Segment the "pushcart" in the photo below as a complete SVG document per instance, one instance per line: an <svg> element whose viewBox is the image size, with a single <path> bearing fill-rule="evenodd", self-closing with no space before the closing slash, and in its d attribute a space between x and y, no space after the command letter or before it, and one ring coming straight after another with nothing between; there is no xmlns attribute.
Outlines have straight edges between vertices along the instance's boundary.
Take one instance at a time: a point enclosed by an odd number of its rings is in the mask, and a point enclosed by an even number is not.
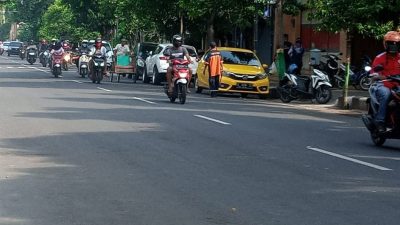
<svg viewBox="0 0 400 225"><path fill-rule="evenodd" d="M135 66L131 65L131 60L130 56L117 56L116 61L116 63L114 62L110 72L110 82L113 82L115 74L117 76L117 80L118 84L120 82L120 78L122 74L131 75L135 74L134 73L134 67Z"/></svg>

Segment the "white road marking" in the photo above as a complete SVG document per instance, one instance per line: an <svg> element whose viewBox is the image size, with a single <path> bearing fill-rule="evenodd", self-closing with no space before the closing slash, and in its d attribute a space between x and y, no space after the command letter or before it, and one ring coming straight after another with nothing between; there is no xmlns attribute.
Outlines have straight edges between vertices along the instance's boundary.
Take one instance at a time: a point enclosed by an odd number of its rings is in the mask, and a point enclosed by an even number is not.
<svg viewBox="0 0 400 225"><path fill-rule="evenodd" d="M151 104L157 104L157 103L150 101L140 98L136 97L133 97L133 99L137 100Z"/></svg>
<svg viewBox="0 0 400 225"><path fill-rule="evenodd" d="M208 117L200 115L193 115L196 117L200 118L214 122L225 125L231 125L231 124L226 122L215 119Z"/></svg>
<svg viewBox="0 0 400 225"><path fill-rule="evenodd" d="M97 89L102 90L108 92L112 92L112 91L104 88L98 87L97 88Z"/></svg>
<svg viewBox="0 0 400 225"><path fill-rule="evenodd" d="M83 84L83 82L76 80L72 80L72 82L79 83L79 84Z"/></svg>
<svg viewBox="0 0 400 225"><path fill-rule="evenodd" d="M14 67L7 67L7 69L12 69Z"/></svg>
<svg viewBox="0 0 400 225"><path fill-rule="evenodd" d="M366 166L383 171L390 171L393 169L391 169L377 165L359 160L355 159L345 156L335 153L330 152L325 150L308 146L307 149L325 154L335 157L353 162L359 164Z"/></svg>

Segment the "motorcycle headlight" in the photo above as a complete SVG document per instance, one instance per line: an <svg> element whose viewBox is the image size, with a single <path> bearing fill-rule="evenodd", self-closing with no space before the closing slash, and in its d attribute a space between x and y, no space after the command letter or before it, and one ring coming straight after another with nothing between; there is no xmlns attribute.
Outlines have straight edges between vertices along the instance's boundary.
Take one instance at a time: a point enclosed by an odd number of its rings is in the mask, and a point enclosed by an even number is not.
<svg viewBox="0 0 400 225"><path fill-rule="evenodd" d="M103 66L105 65L103 61L101 64L100 62L100 66L103 67L105 67Z"/></svg>
<svg viewBox="0 0 400 225"><path fill-rule="evenodd" d="M372 67L370 66L365 66L364 69L367 73L368 72L372 70Z"/></svg>
<svg viewBox="0 0 400 225"><path fill-rule="evenodd" d="M94 66L96 66L96 67L100 65L96 62L94 62Z"/></svg>
<svg viewBox="0 0 400 225"><path fill-rule="evenodd" d="M30 51L29 55L35 55L35 53L31 52Z"/></svg>
<svg viewBox="0 0 400 225"><path fill-rule="evenodd" d="M187 74L185 73L179 73L180 78L186 78Z"/></svg>
<svg viewBox="0 0 400 225"><path fill-rule="evenodd" d="M70 56L68 55L67 55L63 58L67 61L71 60L70 59Z"/></svg>

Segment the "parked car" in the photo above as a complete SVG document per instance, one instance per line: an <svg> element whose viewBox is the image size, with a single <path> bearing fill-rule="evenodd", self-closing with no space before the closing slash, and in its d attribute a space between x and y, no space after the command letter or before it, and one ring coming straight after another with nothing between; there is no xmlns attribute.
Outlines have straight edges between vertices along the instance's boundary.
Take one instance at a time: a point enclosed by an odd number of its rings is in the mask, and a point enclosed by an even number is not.
<svg viewBox="0 0 400 225"><path fill-rule="evenodd" d="M8 54L8 56L15 55L21 56L20 55L20 54L24 47L22 42L16 41L11 41L7 52Z"/></svg>
<svg viewBox="0 0 400 225"><path fill-rule="evenodd" d="M166 81L166 74L168 66L167 58L164 54L166 50L172 46L172 44L159 44L154 52L152 52L151 56L147 58L146 63L146 69L144 77L146 78L142 80L149 82L151 80L152 83L156 85L160 84L162 82ZM198 65L197 59L198 57L196 49L192 46L186 45L182 45L187 49L193 63L189 65L192 75L192 79L196 73Z"/></svg>
<svg viewBox="0 0 400 225"><path fill-rule="evenodd" d="M266 98L269 91L269 78L265 71L267 65L261 63L257 57L251 50L236 48L219 47L218 49L223 57L224 69L219 89L220 92L240 93L244 98L249 94L258 94L262 98ZM201 93L203 89L209 89L209 73L207 69L203 74L205 63L204 59L207 54L206 53L199 62L197 70L197 75L195 78L195 87L197 93Z"/></svg>
<svg viewBox="0 0 400 225"><path fill-rule="evenodd" d="M2 45L4 52L7 52L9 48L10 42L9 41L5 41L4 43L3 41L3 47Z"/></svg>
<svg viewBox="0 0 400 225"><path fill-rule="evenodd" d="M146 67L146 59L149 57L150 53L155 52L156 48L157 48L158 44L149 42L143 42L135 45L133 49L133 59L134 71L135 75L134 80L137 80L141 78L144 83L148 83L150 79L146 76L144 76L145 71Z"/></svg>

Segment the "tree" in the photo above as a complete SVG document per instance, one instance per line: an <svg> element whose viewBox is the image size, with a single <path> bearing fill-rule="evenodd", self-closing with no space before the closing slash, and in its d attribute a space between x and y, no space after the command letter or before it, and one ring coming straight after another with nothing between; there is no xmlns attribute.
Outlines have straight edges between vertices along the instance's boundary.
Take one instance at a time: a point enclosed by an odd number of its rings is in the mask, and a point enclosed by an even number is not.
<svg viewBox="0 0 400 225"><path fill-rule="evenodd" d="M346 30L350 32L356 32L368 36L373 36L379 39L386 31L397 29L399 25L400 1L396 0L390 1L360 0L309 0L308 3L312 12L310 15L310 19L314 19L319 21L318 28L329 31L334 32L342 30Z"/></svg>
<svg viewBox="0 0 400 225"><path fill-rule="evenodd" d="M74 14L71 9L70 6L63 3L62 0L56 0L48 9L43 16L41 26L39 32L42 38L50 39L54 38L61 39L66 38L75 41L79 41L85 38L90 37L95 37L99 35L98 33L88 31L83 27L76 24Z"/></svg>

